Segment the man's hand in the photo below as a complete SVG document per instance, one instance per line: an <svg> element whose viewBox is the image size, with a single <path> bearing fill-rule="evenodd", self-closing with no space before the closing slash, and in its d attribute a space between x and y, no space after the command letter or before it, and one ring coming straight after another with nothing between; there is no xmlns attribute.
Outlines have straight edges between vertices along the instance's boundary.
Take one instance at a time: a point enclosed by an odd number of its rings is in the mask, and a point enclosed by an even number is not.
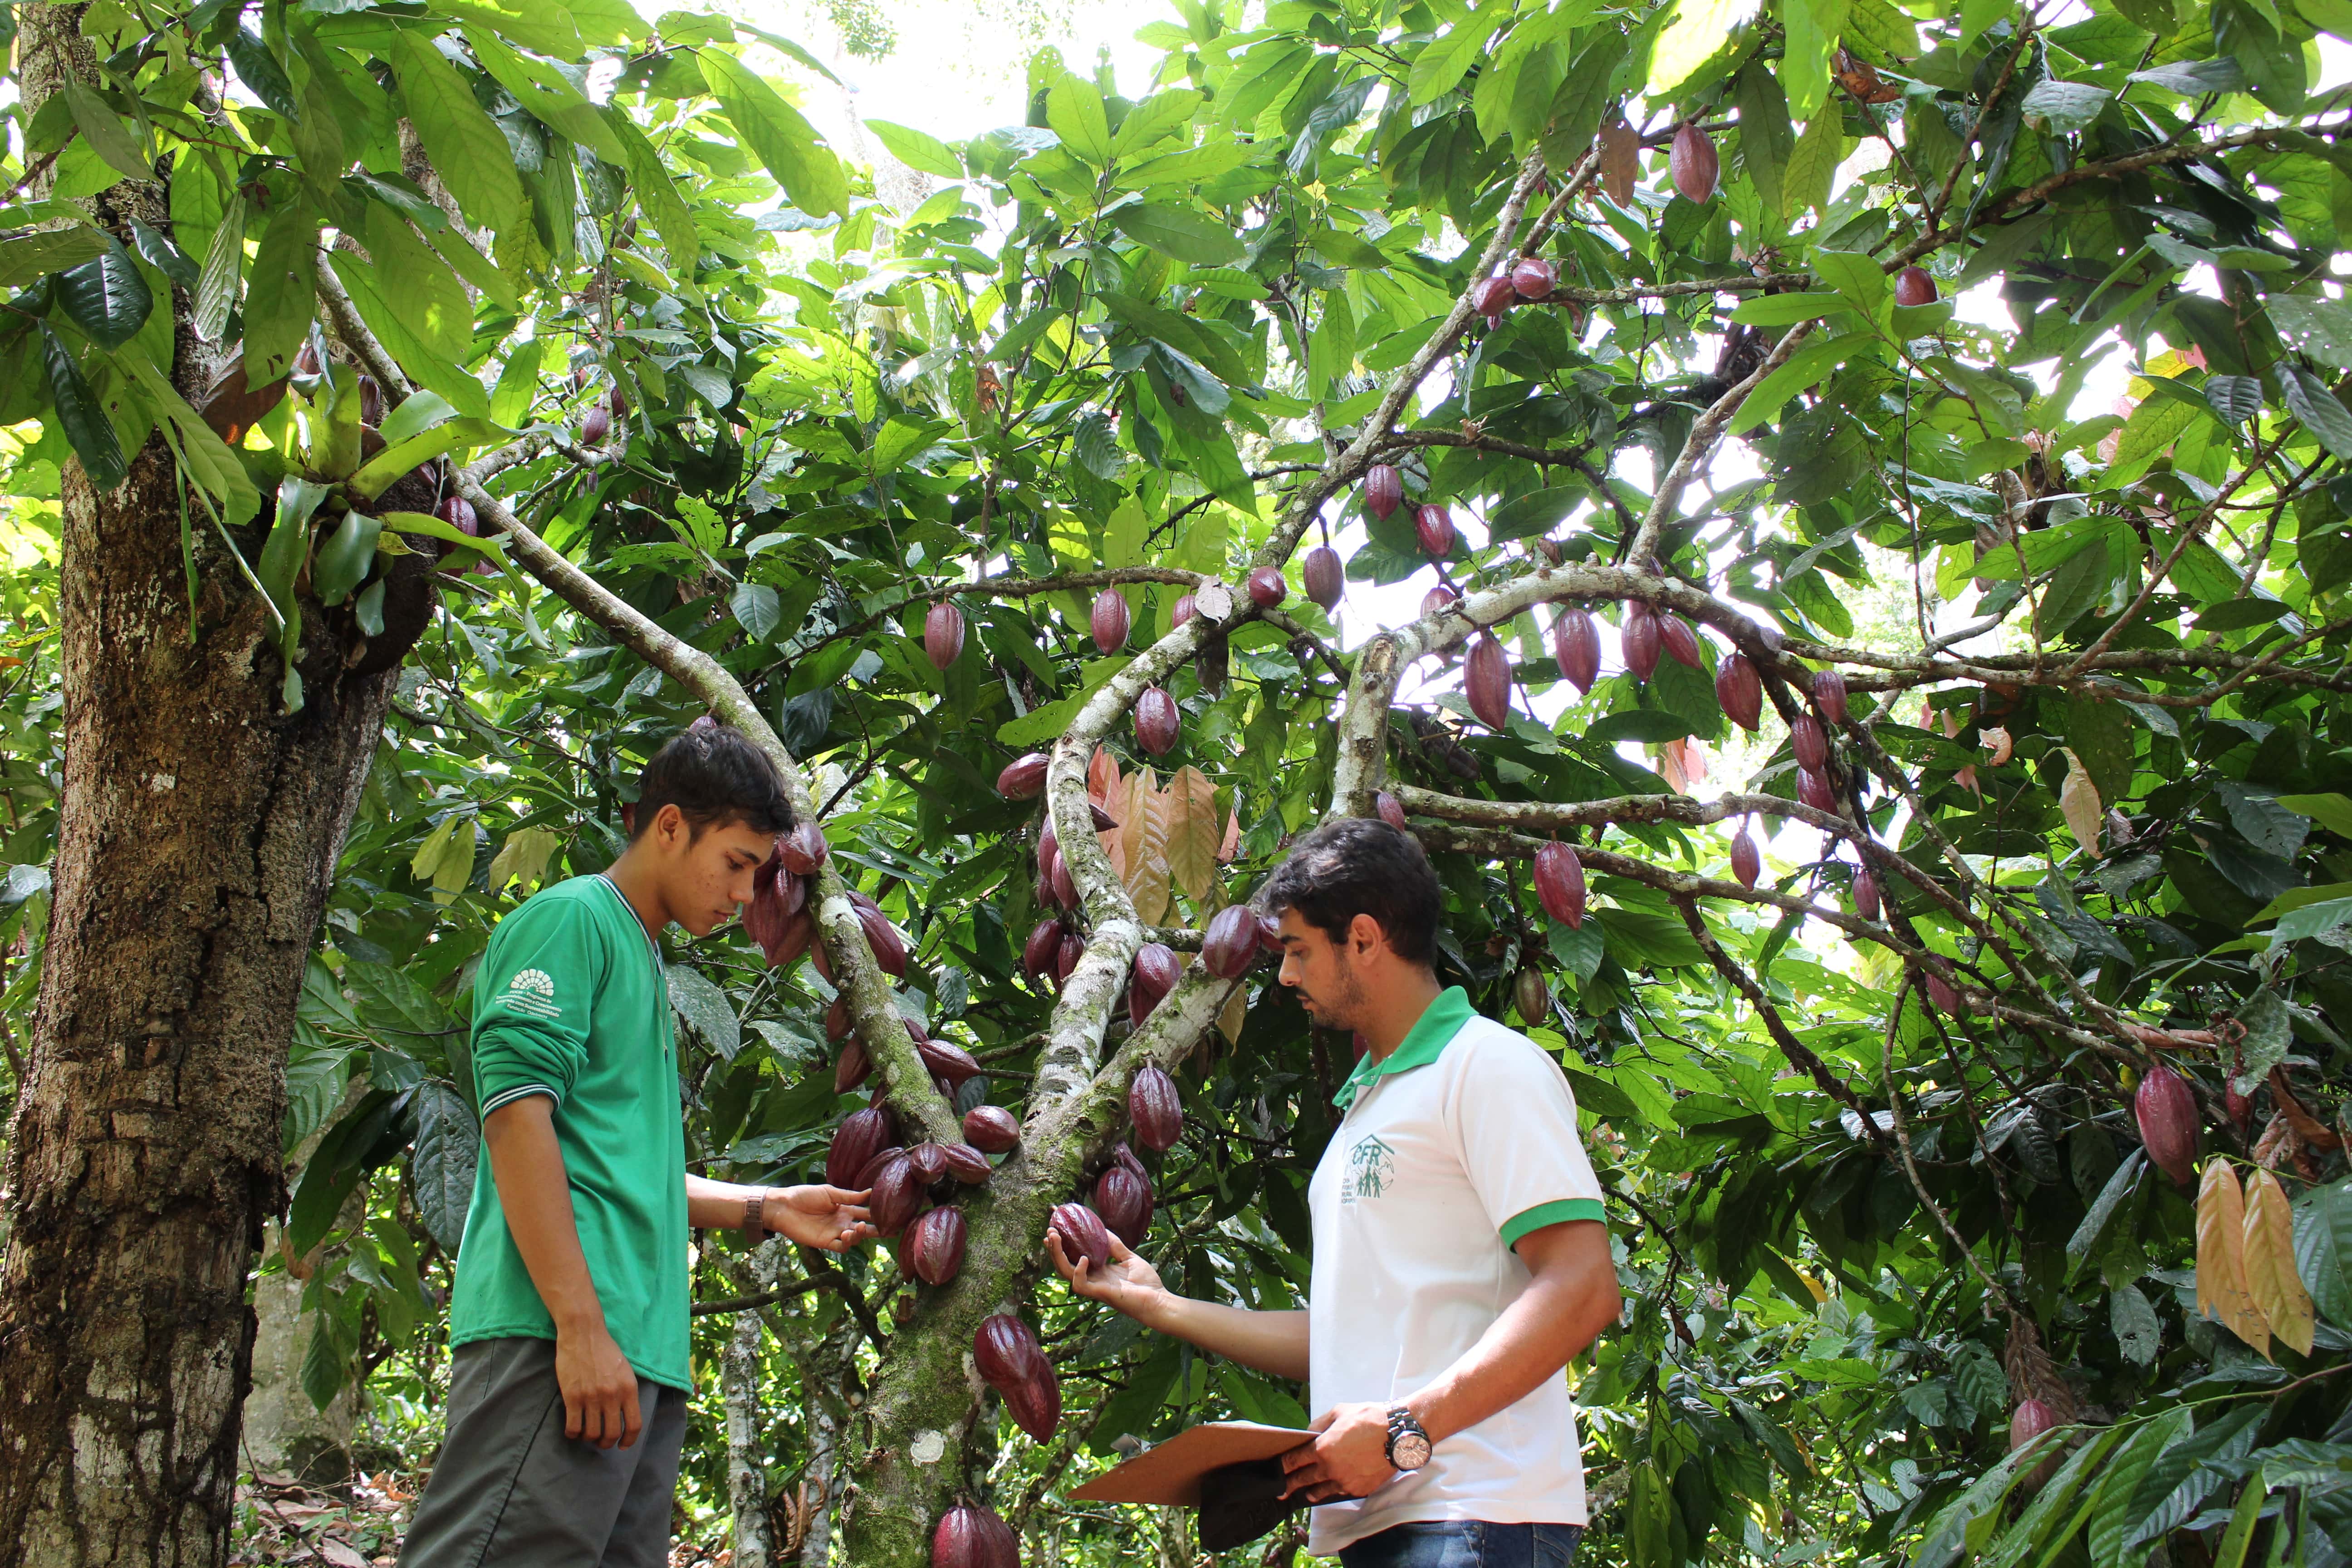
<svg viewBox="0 0 2352 1568"><path fill-rule="evenodd" d="M1378 1403L1339 1405L1312 1424L1318 1436L1311 1442L1280 1456L1286 1480L1282 1497L1300 1496L1312 1504L1367 1496L1398 1473L1387 1459L1388 1406Z"/></svg>
<svg viewBox="0 0 2352 1568"><path fill-rule="evenodd" d="M570 1438L593 1442L601 1448L634 1446L643 1423L636 1374L601 1321L578 1328L558 1331L555 1370L566 1414L565 1436Z"/></svg>
<svg viewBox="0 0 2352 1568"><path fill-rule="evenodd" d="M1163 1314L1170 1299L1161 1279L1153 1268L1113 1236L1109 1264L1094 1268L1082 1259L1074 1262L1064 1253L1058 1235L1049 1230L1046 1240L1050 1259L1075 1295L1103 1302L1149 1325Z"/></svg>
<svg viewBox="0 0 2352 1568"><path fill-rule="evenodd" d="M762 1206L762 1226L772 1232L805 1246L840 1253L876 1235L865 1205L868 1190L846 1190L821 1184L771 1189Z"/></svg>

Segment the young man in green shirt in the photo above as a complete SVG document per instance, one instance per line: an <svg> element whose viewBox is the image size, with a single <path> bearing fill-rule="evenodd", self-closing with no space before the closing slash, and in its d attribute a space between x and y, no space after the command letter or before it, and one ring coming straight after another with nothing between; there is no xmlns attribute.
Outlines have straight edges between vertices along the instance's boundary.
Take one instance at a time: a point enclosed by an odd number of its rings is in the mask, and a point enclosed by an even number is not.
<svg viewBox="0 0 2352 1568"><path fill-rule="evenodd" d="M667 742L644 769L627 849L605 872L547 888L500 921L476 973L471 1057L488 1157L479 1163L451 1305L452 1383L446 1438L401 1552L403 1568L656 1568L666 1563L689 1377L689 1228L743 1227L838 1252L872 1235L860 1194L823 1186L751 1188L687 1174L677 1052L657 933L674 921L698 938L719 927L751 898L753 873L793 822L773 764L740 732L703 722Z"/></svg>

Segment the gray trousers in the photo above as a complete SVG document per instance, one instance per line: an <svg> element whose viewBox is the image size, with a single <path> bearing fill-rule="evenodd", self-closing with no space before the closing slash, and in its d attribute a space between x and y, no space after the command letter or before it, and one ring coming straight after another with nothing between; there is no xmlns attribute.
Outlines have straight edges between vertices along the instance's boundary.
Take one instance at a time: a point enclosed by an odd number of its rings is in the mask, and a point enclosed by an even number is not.
<svg viewBox="0 0 2352 1568"><path fill-rule="evenodd" d="M564 1436L565 1412L554 1369L553 1342L514 1337L478 1342L458 1348L453 1357L446 1436L400 1552L403 1568L661 1568L667 1563L673 1501L685 1429L687 1394L640 1379L642 1427L633 1447L605 1448Z"/></svg>

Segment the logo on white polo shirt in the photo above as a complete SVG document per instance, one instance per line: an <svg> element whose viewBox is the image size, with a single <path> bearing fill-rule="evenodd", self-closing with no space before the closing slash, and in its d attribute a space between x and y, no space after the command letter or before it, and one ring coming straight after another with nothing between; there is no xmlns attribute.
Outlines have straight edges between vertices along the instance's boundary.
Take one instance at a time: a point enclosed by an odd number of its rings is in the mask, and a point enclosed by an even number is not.
<svg viewBox="0 0 2352 1568"><path fill-rule="evenodd" d="M1339 1201L1344 1205L1352 1205L1360 1196L1379 1198L1395 1178L1395 1152L1376 1135L1367 1135L1350 1148Z"/></svg>
<svg viewBox="0 0 2352 1568"><path fill-rule="evenodd" d="M507 984L504 1000L510 1007L545 1018L560 1017L562 1009L554 1001L554 984L551 977L541 970L530 968L519 971Z"/></svg>

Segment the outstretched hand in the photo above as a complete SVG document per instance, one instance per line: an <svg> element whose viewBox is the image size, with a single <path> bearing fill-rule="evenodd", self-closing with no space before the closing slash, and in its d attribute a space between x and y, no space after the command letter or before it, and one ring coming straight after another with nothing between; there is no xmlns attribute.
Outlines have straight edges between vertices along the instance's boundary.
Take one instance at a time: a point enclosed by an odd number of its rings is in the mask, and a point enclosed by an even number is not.
<svg viewBox="0 0 2352 1568"><path fill-rule="evenodd" d="M1045 1244L1053 1265L1075 1294L1086 1299L1101 1301L1139 1321L1149 1321L1152 1310L1167 1300L1166 1289L1154 1268L1116 1237L1111 1237L1110 1261L1106 1266L1090 1266L1084 1258L1074 1261L1065 1254L1058 1234L1048 1231Z"/></svg>
<svg viewBox="0 0 2352 1568"><path fill-rule="evenodd" d="M763 1207L762 1225L767 1230L809 1247L839 1253L876 1235L865 1205L869 1190L848 1190L814 1184L770 1190Z"/></svg>

